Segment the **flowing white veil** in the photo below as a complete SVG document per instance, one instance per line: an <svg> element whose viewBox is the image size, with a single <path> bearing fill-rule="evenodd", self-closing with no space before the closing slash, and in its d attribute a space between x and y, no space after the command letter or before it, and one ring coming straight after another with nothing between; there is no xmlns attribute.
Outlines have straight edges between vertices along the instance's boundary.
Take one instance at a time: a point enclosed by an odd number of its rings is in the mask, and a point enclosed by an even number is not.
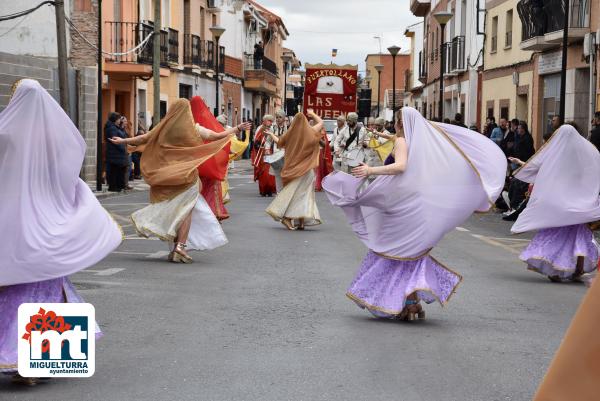
<svg viewBox="0 0 600 401"><path fill-rule="evenodd" d="M519 216L510 231L517 233L539 229L566 226L591 222L600 220L600 154L594 145L580 135L575 128L569 125L563 125L552 136L524 166L516 172L515 177L525 182L534 183L534 187L526 208Z"/></svg>
<svg viewBox="0 0 600 401"><path fill-rule="evenodd" d="M502 190L507 162L501 150L487 138L470 130L452 125L431 123L421 116L417 110L405 106L402 110L405 139L408 146L408 161L405 173L391 176L378 176L364 191L360 190L363 181L341 172L332 173L324 181L323 186L331 202L344 210L354 231L369 249L382 254L397 257L414 257L422 254L435 246L444 235L468 218L475 211L487 211Z"/></svg>
<svg viewBox="0 0 600 401"><path fill-rule="evenodd" d="M102 207L87 185L78 177L84 157L86 145L78 130L57 103L36 80L23 80L18 86L8 106L0 115L0 170L2 174L2 189L0 193L0 230L3 234L0 243L0 286L40 281L65 276L95 264L118 246L123 238L120 228Z"/></svg>

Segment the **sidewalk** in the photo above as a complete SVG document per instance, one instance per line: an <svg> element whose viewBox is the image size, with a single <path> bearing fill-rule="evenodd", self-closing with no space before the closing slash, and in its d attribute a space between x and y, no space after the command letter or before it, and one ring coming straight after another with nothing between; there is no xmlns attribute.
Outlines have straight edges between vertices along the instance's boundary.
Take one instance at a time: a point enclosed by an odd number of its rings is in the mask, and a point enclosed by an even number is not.
<svg viewBox="0 0 600 401"><path fill-rule="evenodd" d="M140 180L134 180L129 182L129 185L134 189L120 192L107 192L108 185L102 185L102 191L96 191L96 181L88 181L87 184L98 199L102 199L129 194L134 192L147 191L151 187L142 179ZM233 166L230 167L229 171L229 175L243 175L252 174L253 168L250 159L243 159L234 162Z"/></svg>

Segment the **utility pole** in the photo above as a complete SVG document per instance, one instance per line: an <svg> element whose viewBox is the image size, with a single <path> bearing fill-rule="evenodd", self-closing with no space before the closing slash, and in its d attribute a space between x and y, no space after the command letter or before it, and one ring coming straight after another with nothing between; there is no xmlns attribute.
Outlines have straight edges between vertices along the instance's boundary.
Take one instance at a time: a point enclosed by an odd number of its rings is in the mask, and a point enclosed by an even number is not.
<svg viewBox="0 0 600 401"><path fill-rule="evenodd" d="M102 84L103 78L102 65L103 61L102 52L102 0L98 0L98 15L97 19L98 25L97 56L97 62L98 66L97 75L97 130L96 147L97 145L96 154L97 163L96 170L96 189L99 193L102 189L102 174L103 170L102 166L103 162L103 141L102 114L103 116L102 107Z"/></svg>
<svg viewBox="0 0 600 401"><path fill-rule="evenodd" d="M155 127L160 121L160 59L161 53L160 49L161 31L161 0L154 0L154 21L153 44L153 65L152 69L153 75L153 118L152 120Z"/></svg>
<svg viewBox="0 0 600 401"><path fill-rule="evenodd" d="M55 10L57 33L57 43L58 63L59 81L60 103L65 112L70 116L70 109L68 99L68 93L69 91L68 80L66 38L65 18L64 5L64 0L55 0Z"/></svg>

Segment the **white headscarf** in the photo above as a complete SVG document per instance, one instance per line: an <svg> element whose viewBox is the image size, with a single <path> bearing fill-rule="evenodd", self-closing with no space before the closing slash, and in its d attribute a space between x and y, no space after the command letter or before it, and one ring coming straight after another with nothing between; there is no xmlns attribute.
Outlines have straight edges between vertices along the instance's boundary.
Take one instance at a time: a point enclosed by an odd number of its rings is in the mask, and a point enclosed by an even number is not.
<svg viewBox="0 0 600 401"><path fill-rule="evenodd" d="M57 103L36 80L22 80L8 106L0 115L0 169L3 173L0 194L0 230L3 234L0 243L0 286L41 281L68 275L97 263L120 244L122 235L119 227L99 203L89 187L78 177L85 154L85 142L75 126Z"/></svg>
<svg viewBox="0 0 600 401"><path fill-rule="evenodd" d="M573 126L563 124L552 136L524 166L516 172L515 177L525 182L534 183L534 187L526 208L519 216L510 231L517 233L539 229L566 226L591 222L600 220L600 154L594 145L581 136Z"/></svg>

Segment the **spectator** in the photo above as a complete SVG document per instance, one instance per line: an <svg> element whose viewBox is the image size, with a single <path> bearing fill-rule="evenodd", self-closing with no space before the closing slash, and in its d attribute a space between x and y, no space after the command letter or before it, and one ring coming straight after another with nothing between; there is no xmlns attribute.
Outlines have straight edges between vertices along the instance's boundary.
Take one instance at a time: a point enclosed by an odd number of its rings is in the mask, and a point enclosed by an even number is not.
<svg viewBox="0 0 600 401"><path fill-rule="evenodd" d="M512 178L508 190L509 206L510 210L504 214L503 220L515 221L519 213L524 209L524 205L522 203L525 199L528 188L528 184L515 178ZM532 137L528 130L528 127L525 121L520 121L519 123L514 151L514 158L524 163L535 153ZM514 170L520 167L520 163L512 162L510 167Z"/></svg>
<svg viewBox="0 0 600 401"><path fill-rule="evenodd" d="M443 123L450 124L454 123L448 118L444 118L443 121Z"/></svg>
<svg viewBox="0 0 600 401"><path fill-rule="evenodd" d="M529 134L527 123L524 121L520 121L518 127L516 139L519 138L515 142L514 157L523 161L526 162L535 152L533 139L530 133Z"/></svg>
<svg viewBox="0 0 600 401"><path fill-rule="evenodd" d="M264 52L263 43L264 42L260 41L254 46L254 56L253 54L254 60L254 68L258 70L262 68L262 64L264 56Z"/></svg>
<svg viewBox="0 0 600 401"><path fill-rule="evenodd" d="M594 115L594 119L592 121L593 128L591 132L590 140L596 147L600 152L600 111L596 111Z"/></svg>
<svg viewBox="0 0 600 401"><path fill-rule="evenodd" d="M485 125L483 134L489 138L494 128L498 127L497 126L495 122L495 117L489 115L486 121L486 125Z"/></svg>
<svg viewBox="0 0 600 401"><path fill-rule="evenodd" d="M555 115L554 117L553 115L551 122L551 126L553 131L557 130L562 124L559 116Z"/></svg>
<svg viewBox="0 0 600 401"><path fill-rule="evenodd" d="M490 137L490 139L502 148L502 143L508 135L509 131L507 119L501 118L499 122L500 125L492 130Z"/></svg>
<svg viewBox="0 0 600 401"><path fill-rule="evenodd" d="M105 125L104 129L105 137L107 141L106 146L107 179L108 183L108 191L115 192L119 192L125 189L125 176L127 171L127 167L129 163L129 156L127 152L125 143L117 145L107 140L110 138L115 137L127 138L126 132L119 128L122 117L119 113L111 112Z"/></svg>
<svg viewBox="0 0 600 401"><path fill-rule="evenodd" d="M456 113L455 115L453 124L459 126L466 128L467 128L463 121L463 117L461 113Z"/></svg>

